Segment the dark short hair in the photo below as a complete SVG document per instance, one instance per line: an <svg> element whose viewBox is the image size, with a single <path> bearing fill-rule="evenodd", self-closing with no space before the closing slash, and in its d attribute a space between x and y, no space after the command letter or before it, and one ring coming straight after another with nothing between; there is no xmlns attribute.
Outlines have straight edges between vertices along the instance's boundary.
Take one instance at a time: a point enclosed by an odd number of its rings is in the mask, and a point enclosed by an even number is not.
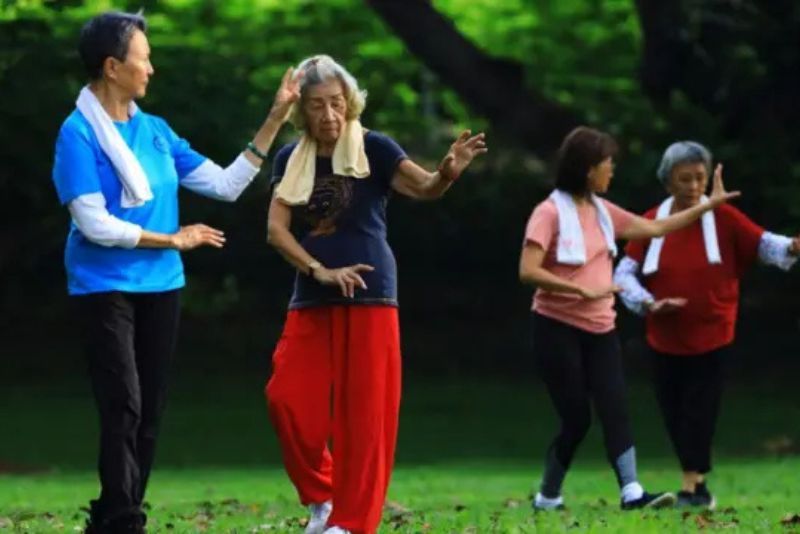
<svg viewBox="0 0 800 534"><path fill-rule="evenodd" d="M579 126L571 131L565 138L558 152L555 170L555 187L565 192L576 195L585 194L588 189L588 172L593 166L597 165L609 157L613 157L618 152L618 145L612 136L604 132L585 126Z"/></svg>
<svg viewBox="0 0 800 534"><path fill-rule="evenodd" d="M97 80L101 78L103 73L103 64L109 56L123 62L127 56L130 40L136 30L147 32L147 24L142 14L132 14L113 11L103 13L89 20L83 27L81 31L78 48L80 56L87 74L90 80Z"/></svg>

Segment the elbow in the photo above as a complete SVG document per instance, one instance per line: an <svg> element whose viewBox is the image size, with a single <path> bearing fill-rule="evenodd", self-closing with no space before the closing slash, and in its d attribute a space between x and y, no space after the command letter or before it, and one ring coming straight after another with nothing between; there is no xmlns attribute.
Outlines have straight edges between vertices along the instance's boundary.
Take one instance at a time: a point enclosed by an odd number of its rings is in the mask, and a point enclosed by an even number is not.
<svg viewBox="0 0 800 534"><path fill-rule="evenodd" d="M268 224L267 228L267 232L266 241L268 245L274 248L280 248L280 244L282 241L282 236L285 229L275 224Z"/></svg>

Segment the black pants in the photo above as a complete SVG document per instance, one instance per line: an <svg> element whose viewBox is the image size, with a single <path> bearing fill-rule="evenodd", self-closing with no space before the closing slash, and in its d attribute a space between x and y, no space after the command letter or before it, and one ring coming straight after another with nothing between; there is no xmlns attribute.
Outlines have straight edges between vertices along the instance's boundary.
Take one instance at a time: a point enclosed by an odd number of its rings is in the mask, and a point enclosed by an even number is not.
<svg viewBox="0 0 800 534"><path fill-rule="evenodd" d="M75 296L88 358L88 371L99 415L100 429L100 447L98 464L102 495L92 505L92 522L97 525L118 522L132 516L141 516L144 494L153 462L159 425L165 404L168 370L175 345L179 319L179 290L158 293L134 293L112 292Z"/></svg>
<svg viewBox="0 0 800 534"><path fill-rule="evenodd" d="M724 347L704 354L688 356L678 356L660 353L651 349L654 369L654 383L659 406L670 438L683 470L704 473L711 472L711 447L717 421L724 380L724 362L728 348Z"/></svg>
<svg viewBox="0 0 800 534"><path fill-rule="evenodd" d="M532 317L532 345L538 368L560 419L560 430L551 445L550 449L564 469L568 468L578 447L590 428L592 403L602 426L607 457L617 471L616 460L634 445L627 409L626 390L622 367L620 345L615 331L603 334L593 334L533 312Z"/></svg>

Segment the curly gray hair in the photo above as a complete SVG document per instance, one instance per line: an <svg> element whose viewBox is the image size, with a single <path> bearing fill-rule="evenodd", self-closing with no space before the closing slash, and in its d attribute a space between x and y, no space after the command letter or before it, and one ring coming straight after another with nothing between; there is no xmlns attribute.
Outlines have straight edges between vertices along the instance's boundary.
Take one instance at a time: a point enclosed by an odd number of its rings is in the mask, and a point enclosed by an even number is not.
<svg viewBox="0 0 800 534"><path fill-rule="evenodd" d="M308 87L324 83L332 79L338 79L342 84L347 106L346 120L350 120L358 118L364 110L366 103L367 91L359 88L357 81L347 70L328 55L316 55L302 60L295 70L296 75L302 72L303 76L300 83L301 98L299 103L293 107L289 120L299 129L304 130L306 125L302 107Z"/></svg>

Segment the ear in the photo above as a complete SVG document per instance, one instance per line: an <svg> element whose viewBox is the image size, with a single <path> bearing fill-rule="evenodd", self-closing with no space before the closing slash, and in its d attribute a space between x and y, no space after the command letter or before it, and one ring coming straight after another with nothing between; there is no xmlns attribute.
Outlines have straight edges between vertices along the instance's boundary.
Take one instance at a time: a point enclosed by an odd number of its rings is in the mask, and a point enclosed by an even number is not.
<svg viewBox="0 0 800 534"><path fill-rule="evenodd" d="M115 58L109 56L104 60L103 65L103 72L105 77L111 79L116 79L117 74L117 70L119 66L119 61Z"/></svg>

